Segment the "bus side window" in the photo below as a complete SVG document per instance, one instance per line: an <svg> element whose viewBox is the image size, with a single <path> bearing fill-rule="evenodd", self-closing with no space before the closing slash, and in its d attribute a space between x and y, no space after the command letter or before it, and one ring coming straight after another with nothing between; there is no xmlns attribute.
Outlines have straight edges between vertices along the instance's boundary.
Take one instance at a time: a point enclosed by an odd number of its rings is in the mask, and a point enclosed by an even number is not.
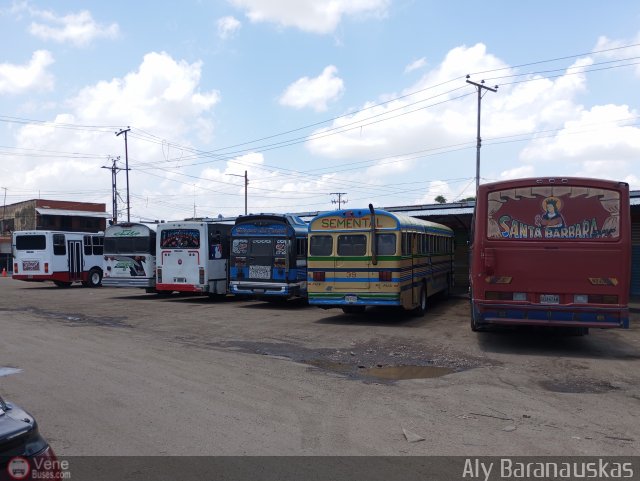
<svg viewBox="0 0 640 481"><path fill-rule="evenodd" d="M92 251L93 255L101 255L103 254L103 250L104 238L100 236L92 236L92 244L93 246Z"/></svg>
<svg viewBox="0 0 640 481"><path fill-rule="evenodd" d="M299 238L297 239L296 240L296 256L299 257L306 257L307 253L307 238Z"/></svg>
<svg viewBox="0 0 640 481"><path fill-rule="evenodd" d="M66 255L66 251L65 234L53 234L53 251L54 255Z"/></svg>

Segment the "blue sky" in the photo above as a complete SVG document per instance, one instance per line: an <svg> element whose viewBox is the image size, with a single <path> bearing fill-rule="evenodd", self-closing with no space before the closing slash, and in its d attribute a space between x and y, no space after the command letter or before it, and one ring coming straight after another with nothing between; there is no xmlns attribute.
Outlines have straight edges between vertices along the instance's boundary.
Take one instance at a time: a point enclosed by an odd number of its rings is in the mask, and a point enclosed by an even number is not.
<svg viewBox="0 0 640 481"><path fill-rule="evenodd" d="M487 92L482 102L482 182L518 177L574 175L622 180L640 190L640 135L637 86L640 75L640 3L632 1L492 2L488 4L401 0L262 0L188 1L179 2L5 2L0 7L0 135L0 187L6 187L7 204L36 197L111 203L110 158L120 156L119 167L124 167L124 140L114 132L128 127L131 209L132 219L178 219L190 216L232 216L244 211L244 170L249 174L248 205L251 212L315 211L335 208L333 192L345 192L349 207L427 204L440 194L451 202L475 194L476 93L464 78L500 85L497 93ZM126 199L124 171L117 179L121 199Z"/></svg>

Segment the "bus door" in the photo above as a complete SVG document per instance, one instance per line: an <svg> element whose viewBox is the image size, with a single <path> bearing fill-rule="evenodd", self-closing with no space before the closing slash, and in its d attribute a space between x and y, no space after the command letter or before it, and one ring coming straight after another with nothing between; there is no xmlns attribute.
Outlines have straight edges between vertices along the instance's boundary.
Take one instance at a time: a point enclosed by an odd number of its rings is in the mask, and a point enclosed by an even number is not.
<svg viewBox="0 0 640 481"><path fill-rule="evenodd" d="M67 245L69 273L69 281L82 281L83 265L84 264L83 257L83 242L80 240L69 240Z"/></svg>
<svg viewBox="0 0 640 481"><path fill-rule="evenodd" d="M341 291L368 290L370 287L370 278L372 266L370 257L367 257L367 248L369 235L362 233L346 233L337 235L337 254L334 265L335 269L335 276L334 289Z"/></svg>
<svg viewBox="0 0 640 481"><path fill-rule="evenodd" d="M419 302L420 286L416 284L416 280L417 273L416 264L418 260L417 255L417 233L408 233L408 252L411 253L411 282L412 302L415 306Z"/></svg>
<svg viewBox="0 0 640 481"><path fill-rule="evenodd" d="M274 259L275 239L258 237L249 239L249 254L247 262L248 268L248 274L249 280L258 281L268 281L272 280L273 274Z"/></svg>

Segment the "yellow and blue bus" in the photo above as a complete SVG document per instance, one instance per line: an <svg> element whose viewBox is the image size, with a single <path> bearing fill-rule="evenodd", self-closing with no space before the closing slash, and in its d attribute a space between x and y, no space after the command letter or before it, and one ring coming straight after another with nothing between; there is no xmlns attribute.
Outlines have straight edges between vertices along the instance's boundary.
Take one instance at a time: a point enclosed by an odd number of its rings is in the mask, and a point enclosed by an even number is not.
<svg viewBox="0 0 640 481"><path fill-rule="evenodd" d="M426 310L428 297L441 292L448 293L453 284L454 272L454 245L453 232L449 227L398 213L393 213L374 208L370 204L369 209L340 210L315 216L309 226L308 291L309 304L324 308L341 308L346 313L363 312L367 306L397 306L422 316Z"/></svg>

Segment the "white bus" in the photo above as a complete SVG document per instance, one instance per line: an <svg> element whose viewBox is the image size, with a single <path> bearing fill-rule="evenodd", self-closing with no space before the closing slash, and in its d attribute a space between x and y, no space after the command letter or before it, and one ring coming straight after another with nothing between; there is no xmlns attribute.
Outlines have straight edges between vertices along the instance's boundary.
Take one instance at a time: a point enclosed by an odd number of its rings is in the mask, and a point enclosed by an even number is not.
<svg viewBox="0 0 640 481"><path fill-rule="evenodd" d="M143 288L150 292L155 292L156 244L156 233L152 228L140 223L121 223L107 227L105 232L104 249L104 276L101 284L106 287L132 287Z"/></svg>
<svg viewBox="0 0 640 481"><path fill-rule="evenodd" d="M232 225L203 220L204 221L184 221L170 222L159 225L157 230L156 289L159 293L169 294L174 291L207 294L212 297L226 295L228 291L228 266L230 243L230 233Z"/></svg>
<svg viewBox="0 0 640 481"><path fill-rule="evenodd" d="M52 281L59 287L67 287L76 282L81 282L83 286L94 287L101 285L102 275L104 233L63 232L59 231L15 231L12 236L12 247L14 259L14 268L12 277L17 280L30 281Z"/></svg>

